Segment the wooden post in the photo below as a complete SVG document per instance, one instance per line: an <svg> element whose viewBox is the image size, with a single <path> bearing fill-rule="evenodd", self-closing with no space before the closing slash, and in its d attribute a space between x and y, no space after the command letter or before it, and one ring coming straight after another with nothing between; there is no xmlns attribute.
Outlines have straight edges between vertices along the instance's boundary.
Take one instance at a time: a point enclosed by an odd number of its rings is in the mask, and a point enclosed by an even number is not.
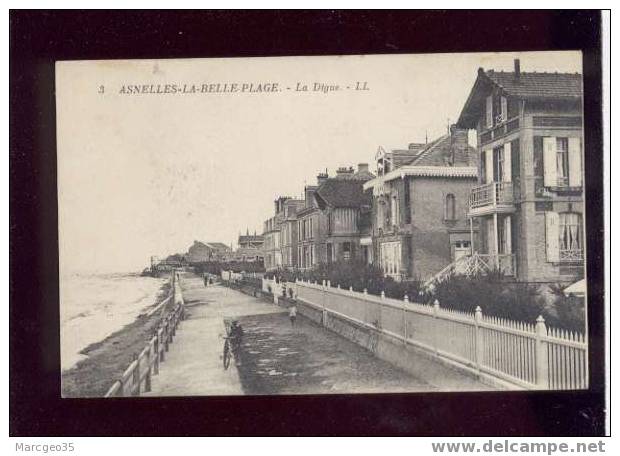
<svg viewBox="0 0 620 456"><path fill-rule="evenodd" d="M378 329L382 328L382 323L383 317L382 319L383 309L383 302L385 299L385 293L382 289L381 293L380 298L382 302L380 303L379 310L379 318L377 326Z"/></svg>
<svg viewBox="0 0 620 456"><path fill-rule="evenodd" d="M153 374L158 376L159 372L160 357L159 350L159 334L157 330L155 333L154 350L154 354L155 356L153 360Z"/></svg>
<svg viewBox="0 0 620 456"><path fill-rule="evenodd" d="M494 261L496 270L497 269L499 269L499 250L498 227L498 218L497 213L496 211L493 215L494 231L494 250L495 256ZM495 188L495 185L493 185L493 188Z"/></svg>
<svg viewBox="0 0 620 456"><path fill-rule="evenodd" d="M367 325L369 322L369 306L370 304L368 300L368 292L366 288L363 289L363 294L365 310L365 321L364 321Z"/></svg>
<svg viewBox="0 0 620 456"><path fill-rule="evenodd" d="M479 305L475 310L475 364L477 369L479 370L483 363L484 349L483 342L482 329L480 325L482 318L482 311Z"/></svg>
<svg viewBox="0 0 620 456"><path fill-rule="evenodd" d="M437 320L438 322L438 315L439 309L440 307L439 302L436 298L433 305L434 328L434 332L433 330L434 335L433 339L434 343L434 349L435 355L438 355L438 337L440 337Z"/></svg>
<svg viewBox="0 0 620 456"><path fill-rule="evenodd" d="M540 315L536 321L536 382L538 387L545 390L549 389L549 377L548 354L548 350L547 343L545 339L547 335L547 331L544 318Z"/></svg>
<svg viewBox="0 0 620 456"><path fill-rule="evenodd" d="M409 298L407 294L405 294L403 300L404 301L403 308L402 316L403 324L403 337L406 345L407 337L407 312L406 305L409 304Z"/></svg>
<svg viewBox="0 0 620 456"><path fill-rule="evenodd" d="M474 251L474 244L473 225L473 217L470 217L469 219L470 231L470 255L472 255Z"/></svg>
<svg viewBox="0 0 620 456"><path fill-rule="evenodd" d="M165 351L167 352L169 349L169 341L170 343L169 336L169 321L167 318L166 321L164 328L164 339Z"/></svg>
<svg viewBox="0 0 620 456"><path fill-rule="evenodd" d="M327 299L326 282L324 279L322 282L322 303L321 301L322 307L322 324L325 328L327 325L327 311L326 307Z"/></svg>
<svg viewBox="0 0 620 456"><path fill-rule="evenodd" d="M133 388L132 395L140 396L140 362L137 354L135 352L133 355L133 361L136 361L135 367L132 376L132 384Z"/></svg>
<svg viewBox="0 0 620 456"><path fill-rule="evenodd" d="M153 346L152 342L149 342L149 349L147 353L147 372L145 378L145 382L144 391L150 393L151 389L152 361L153 357L152 359Z"/></svg>

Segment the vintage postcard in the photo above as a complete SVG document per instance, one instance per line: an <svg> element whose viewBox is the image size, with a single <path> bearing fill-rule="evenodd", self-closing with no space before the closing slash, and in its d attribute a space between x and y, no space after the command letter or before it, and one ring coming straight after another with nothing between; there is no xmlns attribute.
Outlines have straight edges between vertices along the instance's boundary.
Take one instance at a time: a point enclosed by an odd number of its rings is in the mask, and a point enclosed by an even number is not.
<svg viewBox="0 0 620 456"><path fill-rule="evenodd" d="M56 63L56 77L62 397L194 396L588 389L589 383L588 344L586 320L584 166L582 60L580 52L525 52L160 60L63 61Z"/></svg>

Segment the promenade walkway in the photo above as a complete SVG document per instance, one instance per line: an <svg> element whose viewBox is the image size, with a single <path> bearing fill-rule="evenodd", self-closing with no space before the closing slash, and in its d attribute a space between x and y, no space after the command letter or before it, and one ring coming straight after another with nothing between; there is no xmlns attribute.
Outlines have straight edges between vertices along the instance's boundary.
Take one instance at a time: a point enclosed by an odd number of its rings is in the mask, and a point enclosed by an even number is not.
<svg viewBox="0 0 620 456"><path fill-rule="evenodd" d="M415 362L420 374L413 375L378 358L364 348L301 316L294 327L290 324L286 309L220 285L205 287L201 278L189 273L181 273L180 284L186 308L186 319L181 322L160 373L152 378L152 391L143 396L173 396L287 394L364 393L455 391L470 391L490 389L474 379L422 356ZM228 370L223 370L221 357L223 345L224 319L230 317L238 318L245 331L237 364L232 362Z"/></svg>
<svg viewBox="0 0 620 456"><path fill-rule="evenodd" d="M244 394L239 379L239 375L233 362L228 370L223 370L221 356L224 341L219 337L225 333L223 318L284 312L282 308L261 301L225 287L216 285L205 287L201 278L189 273L180 273L180 283L186 307L186 319L181 323L159 374L152 378L152 391L142 396L232 395Z"/></svg>

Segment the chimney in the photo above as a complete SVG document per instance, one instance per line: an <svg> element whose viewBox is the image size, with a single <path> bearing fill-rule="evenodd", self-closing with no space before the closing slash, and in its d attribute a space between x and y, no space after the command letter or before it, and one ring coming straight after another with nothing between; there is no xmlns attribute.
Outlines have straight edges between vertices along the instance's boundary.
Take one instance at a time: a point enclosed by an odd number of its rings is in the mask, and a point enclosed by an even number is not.
<svg viewBox="0 0 620 456"><path fill-rule="evenodd" d="M317 185L322 185L328 178L328 174L326 173L319 173L317 176Z"/></svg>
<svg viewBox="0 0 620 456"><path fill-rule="evenodd" d="M348 177L352 175L354 171L352 167L347 168L345 167L339 167L336 172L336 178L344 178Z"/></svg>
<svg viewBox="0 0 620 456"><path fill-rule="evenodd" d="M468 142L468 131L465 129L458 129L455 123L450 126L450 146L451 154L450 161L453 166L469 166L470 162Z"/></svg>
<svg viewBox="0 0 620 456"><path fill-rule="evenodd" d="M519 59L515 59L514 62L514 70L515 78L516 80L520 80L520 74L521 76L520 67L520 61Z"/></svg>
<svg viewBox="0 0 620 456"><path fill-rule="evenodd" d="M369 164L367 163L359 163L358 166L358 173L365 173L369 172Z"/></svg>

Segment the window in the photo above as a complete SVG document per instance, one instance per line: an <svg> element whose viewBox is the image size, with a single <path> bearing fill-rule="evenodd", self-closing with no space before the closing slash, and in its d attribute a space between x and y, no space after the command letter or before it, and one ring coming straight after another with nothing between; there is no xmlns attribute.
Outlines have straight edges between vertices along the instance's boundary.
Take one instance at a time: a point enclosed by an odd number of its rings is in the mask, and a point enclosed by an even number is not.
<svg viewBox="0 0 620 456"><path fill-rule="evenodd" d="M570 213L559 213L559 257L560 261L580 260L583 258L582 229L582 223L581 214L568 212Z"/></svg>
<svg viewBox="0 0 620 456"><path fill-rule="evenodd" d="M409 224L411 223L411 208L410 181L407 177L404 180L404 204L405 218L404 223Z"/></svg>
<svg viewBox="0 0 620 456"><path fill-rule="evenodd" d="M577 137L542 137L543 155L544 186L549 188L562 187L582 187L582 161L581 138Z"/></svg>
<svg viewBox="0 0 620 456"><path fill-rule="evenodd" d="M343 258L346 262L347 261L351 259L351 243L349 242L345 242L342 244Z"/></svg>
<svg viewBox="0 0 620 456"><path fill-rule="evenodd" d="M447 194L445 200L445 209L444 216L445 220L452 221L456 220L456 205L455 198L454 194Z"/></svg>
<svg viewBox="0 0 620 456"><path fill-rule="evenodd" d="M493 150L493 182L499 182L503 180L505 163L504 162L504 151L503 147L498 147Z"/></svg>
<svg viewBox="0 0 620 456"><path fill-rule="evenodd" d="M384 273L387 275L400 275L401 251L401 242L383 242L380 247L380 264Z"/></svg>
<svg viewBox="0 0 620 456"><path fill-rule="evenodd" d="M556 147L557 169L557 186L568 186L569 175L568 172L569 165L568 150L568 138L556 138Z"/></svg>
<svg viewBox="0 0 620 456"><path fill-rule="evenodd" d="M388 226L392 225L394 226L399 224L399 213L398 194L396 193L390 197L390 222Z"/></svg>

